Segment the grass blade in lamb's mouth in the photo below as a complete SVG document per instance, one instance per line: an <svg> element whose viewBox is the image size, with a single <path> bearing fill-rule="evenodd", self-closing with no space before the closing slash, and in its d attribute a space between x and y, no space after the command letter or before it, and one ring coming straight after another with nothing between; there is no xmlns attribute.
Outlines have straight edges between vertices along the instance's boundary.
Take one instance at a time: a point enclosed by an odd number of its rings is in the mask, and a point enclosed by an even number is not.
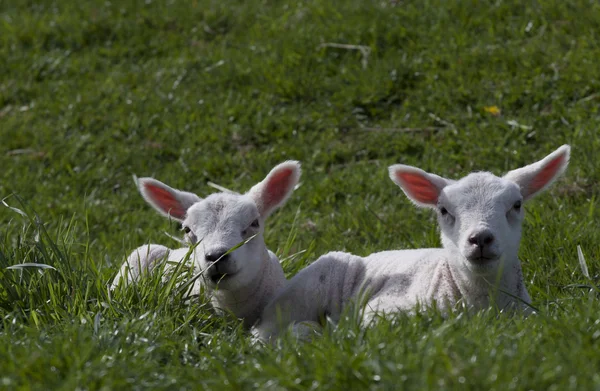
<svg viewBox="0 0 600 391"><path fill-rule="evenodd" d="M220 282L221 280L226 279L229 275L226 273L222 274L218 273L219 274L215 274L210 277L213 282L216 283Z"/></svg>

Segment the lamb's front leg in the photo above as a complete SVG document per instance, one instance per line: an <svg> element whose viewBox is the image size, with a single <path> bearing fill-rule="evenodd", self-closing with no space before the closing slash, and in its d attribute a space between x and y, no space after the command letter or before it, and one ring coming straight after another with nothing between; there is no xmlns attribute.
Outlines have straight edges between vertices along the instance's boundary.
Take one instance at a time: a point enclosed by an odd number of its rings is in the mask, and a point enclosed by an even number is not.
<svg viewBox="0 0 600 391"><path fill-rule="evenodd" d="M265 308L259 321L252 331L254 335L263 340L269 340L275 337L289 324L294 323L294 332L300 336L309 329L313 329L325 316L330 316L333 320L338 320L343 306L354 294L364 278L364 266L361 258L345 253L330 253L323 256L293 277L287 284Z"/></svg>
<svg viewBox="0 0 600 391"><path fill-rule="evenodd" d="M121 279L125 285L132 281L136 281L140 275L150 272L164 261L165 261L170 250L165 246L153 244L150 244L139 247L130 254L119 270L111 285L111 289L113 289L120 283Z"/></svg>
<svg viewBox="0 0 600 391"><path fill-rule="evenodd" d="M535 309L531 304L531 298L528 292L523 279L521 278L518 285L517 290L517 296L518 298L514 304L514 307L521 311L524 316L528 316L537 313Z"/></svg>

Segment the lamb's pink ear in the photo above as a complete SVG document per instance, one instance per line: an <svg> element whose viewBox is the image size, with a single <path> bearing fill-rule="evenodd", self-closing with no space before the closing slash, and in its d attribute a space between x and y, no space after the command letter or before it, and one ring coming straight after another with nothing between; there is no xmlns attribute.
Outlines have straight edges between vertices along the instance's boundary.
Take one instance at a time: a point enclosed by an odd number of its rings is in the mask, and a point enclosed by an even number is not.
<svg viewBox="0 0 600 391"><path fill-rule="evenodd" d="M439 176L428 173L418 168L405 165L398 164L389 167L389 174L392 181L398 185L410 200L418 206L425 207L435 207L438 203L438 198L443 188L448 185L449 181Z"/></svg>
<svg viewBox="0 0 600 391"><path fill-rule="evenodd" d="M138 188L144 199L161 214L179 221L184 221L187 210L194 204L202 200L195 194L174 189L159 181L152 178L140 178L137 182Z"/></svg>
<svg viewBox="0 0 600 391"><path fill-rule="evenodd" d="M504 178L514 182L518 184L521 190L522 196L525 201L533 197L541 192L551 185L566 169L568 165L570 156L570 145L563 145L545 158L537 162L518 169L513 170L505 174Z"/></svg>
<svg viewBox="0 0 600 391"><path fill-rule="evenodd" d="M264 180L252 187L247 194L254 200L258 208L260 214L263 219L270 215L276 209L282 205L289 197L298 183L301 173L300 163L296 161L287 161L274 167Z"/></svg>

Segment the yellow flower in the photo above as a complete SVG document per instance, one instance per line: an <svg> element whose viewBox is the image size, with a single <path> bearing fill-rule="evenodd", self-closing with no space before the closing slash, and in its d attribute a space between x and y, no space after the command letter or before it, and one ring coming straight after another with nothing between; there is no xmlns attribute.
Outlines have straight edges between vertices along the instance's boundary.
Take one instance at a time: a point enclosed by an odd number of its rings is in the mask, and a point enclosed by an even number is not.
<svg viewBox="0 0 600 391"><path fill-rule="evenodd" d="M488 106L484 107L484 111L494 116L498 116L502 113L501 112L500 108L494 105L492 106Z"/></svg>

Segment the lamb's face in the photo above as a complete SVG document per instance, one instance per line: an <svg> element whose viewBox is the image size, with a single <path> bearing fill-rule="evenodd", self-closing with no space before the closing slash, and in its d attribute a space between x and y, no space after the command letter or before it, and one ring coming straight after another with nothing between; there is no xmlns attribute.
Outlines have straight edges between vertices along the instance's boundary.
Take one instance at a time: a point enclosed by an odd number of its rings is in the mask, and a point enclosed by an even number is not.
<svg viewBox="0 0 600 391"><path fill-rule="evenodd" d="M192 244L198 243L194 255L196 263L202 270L206 270L203 276L208 286L213 287L217 285L224 290L233 290L249 286L255 278L259 282L263 263L270 260L263 238L263 222L272 212L285 203L298 183L301 172L299 161L287 161L274 167L264 179L255 185L244 195L229 192L217 193L203 199L193 193L175 189L153 178L140 178L137 182L140 192L145 200L161 214L182 223L188 242ZM240 247L226 254L230 250L243 243Z"/></svg>
<svg viewBox="0 0 600 391"><path fill-rule="evenodd" d="M569 145L564 145L540 161L508 172L501 178L486 172L473 173L457 181L450 180L437 175L428 173L416 167L399 164L388 167L390 178L401 188L408 198L419 207L436 208L444 247L451 252L470 270L477 273L494 273L502 262L519 263L517 255L521 234L521 228L523 217L522 204L544 190L558 178L566 169L569 161L570 149Z"/></svg>
<svg viewBox="0 0 600 391"><path fill-rule="evenodd" d="M182 224L186 235L186 240L192 244L197 243L196 252L196 261L202 270L206 270L203 276L208 286L214 287L218 284L220 289L228 290L247 285L251 281L257 278L261 270L261 264L267 260L269 256L264 243L263 234L263 222L255 202L247 195L216 193L191 206L187 211L186 217ZM251 238L248 242L230 253L224 256L231 248Z"/></svg>
<svg viewBox="0 0 600 391"><path fill-rule="evenodd" d="M516 183L496 176L490 173L483 172L471 174L443 188L439 196L437 207L438 219L441 230L442 241L445 248L460 255L459 259L472 271L478 273L494 272L502 260L516 261L519 246L523 216L523 198L520 190Z"/></svg>

